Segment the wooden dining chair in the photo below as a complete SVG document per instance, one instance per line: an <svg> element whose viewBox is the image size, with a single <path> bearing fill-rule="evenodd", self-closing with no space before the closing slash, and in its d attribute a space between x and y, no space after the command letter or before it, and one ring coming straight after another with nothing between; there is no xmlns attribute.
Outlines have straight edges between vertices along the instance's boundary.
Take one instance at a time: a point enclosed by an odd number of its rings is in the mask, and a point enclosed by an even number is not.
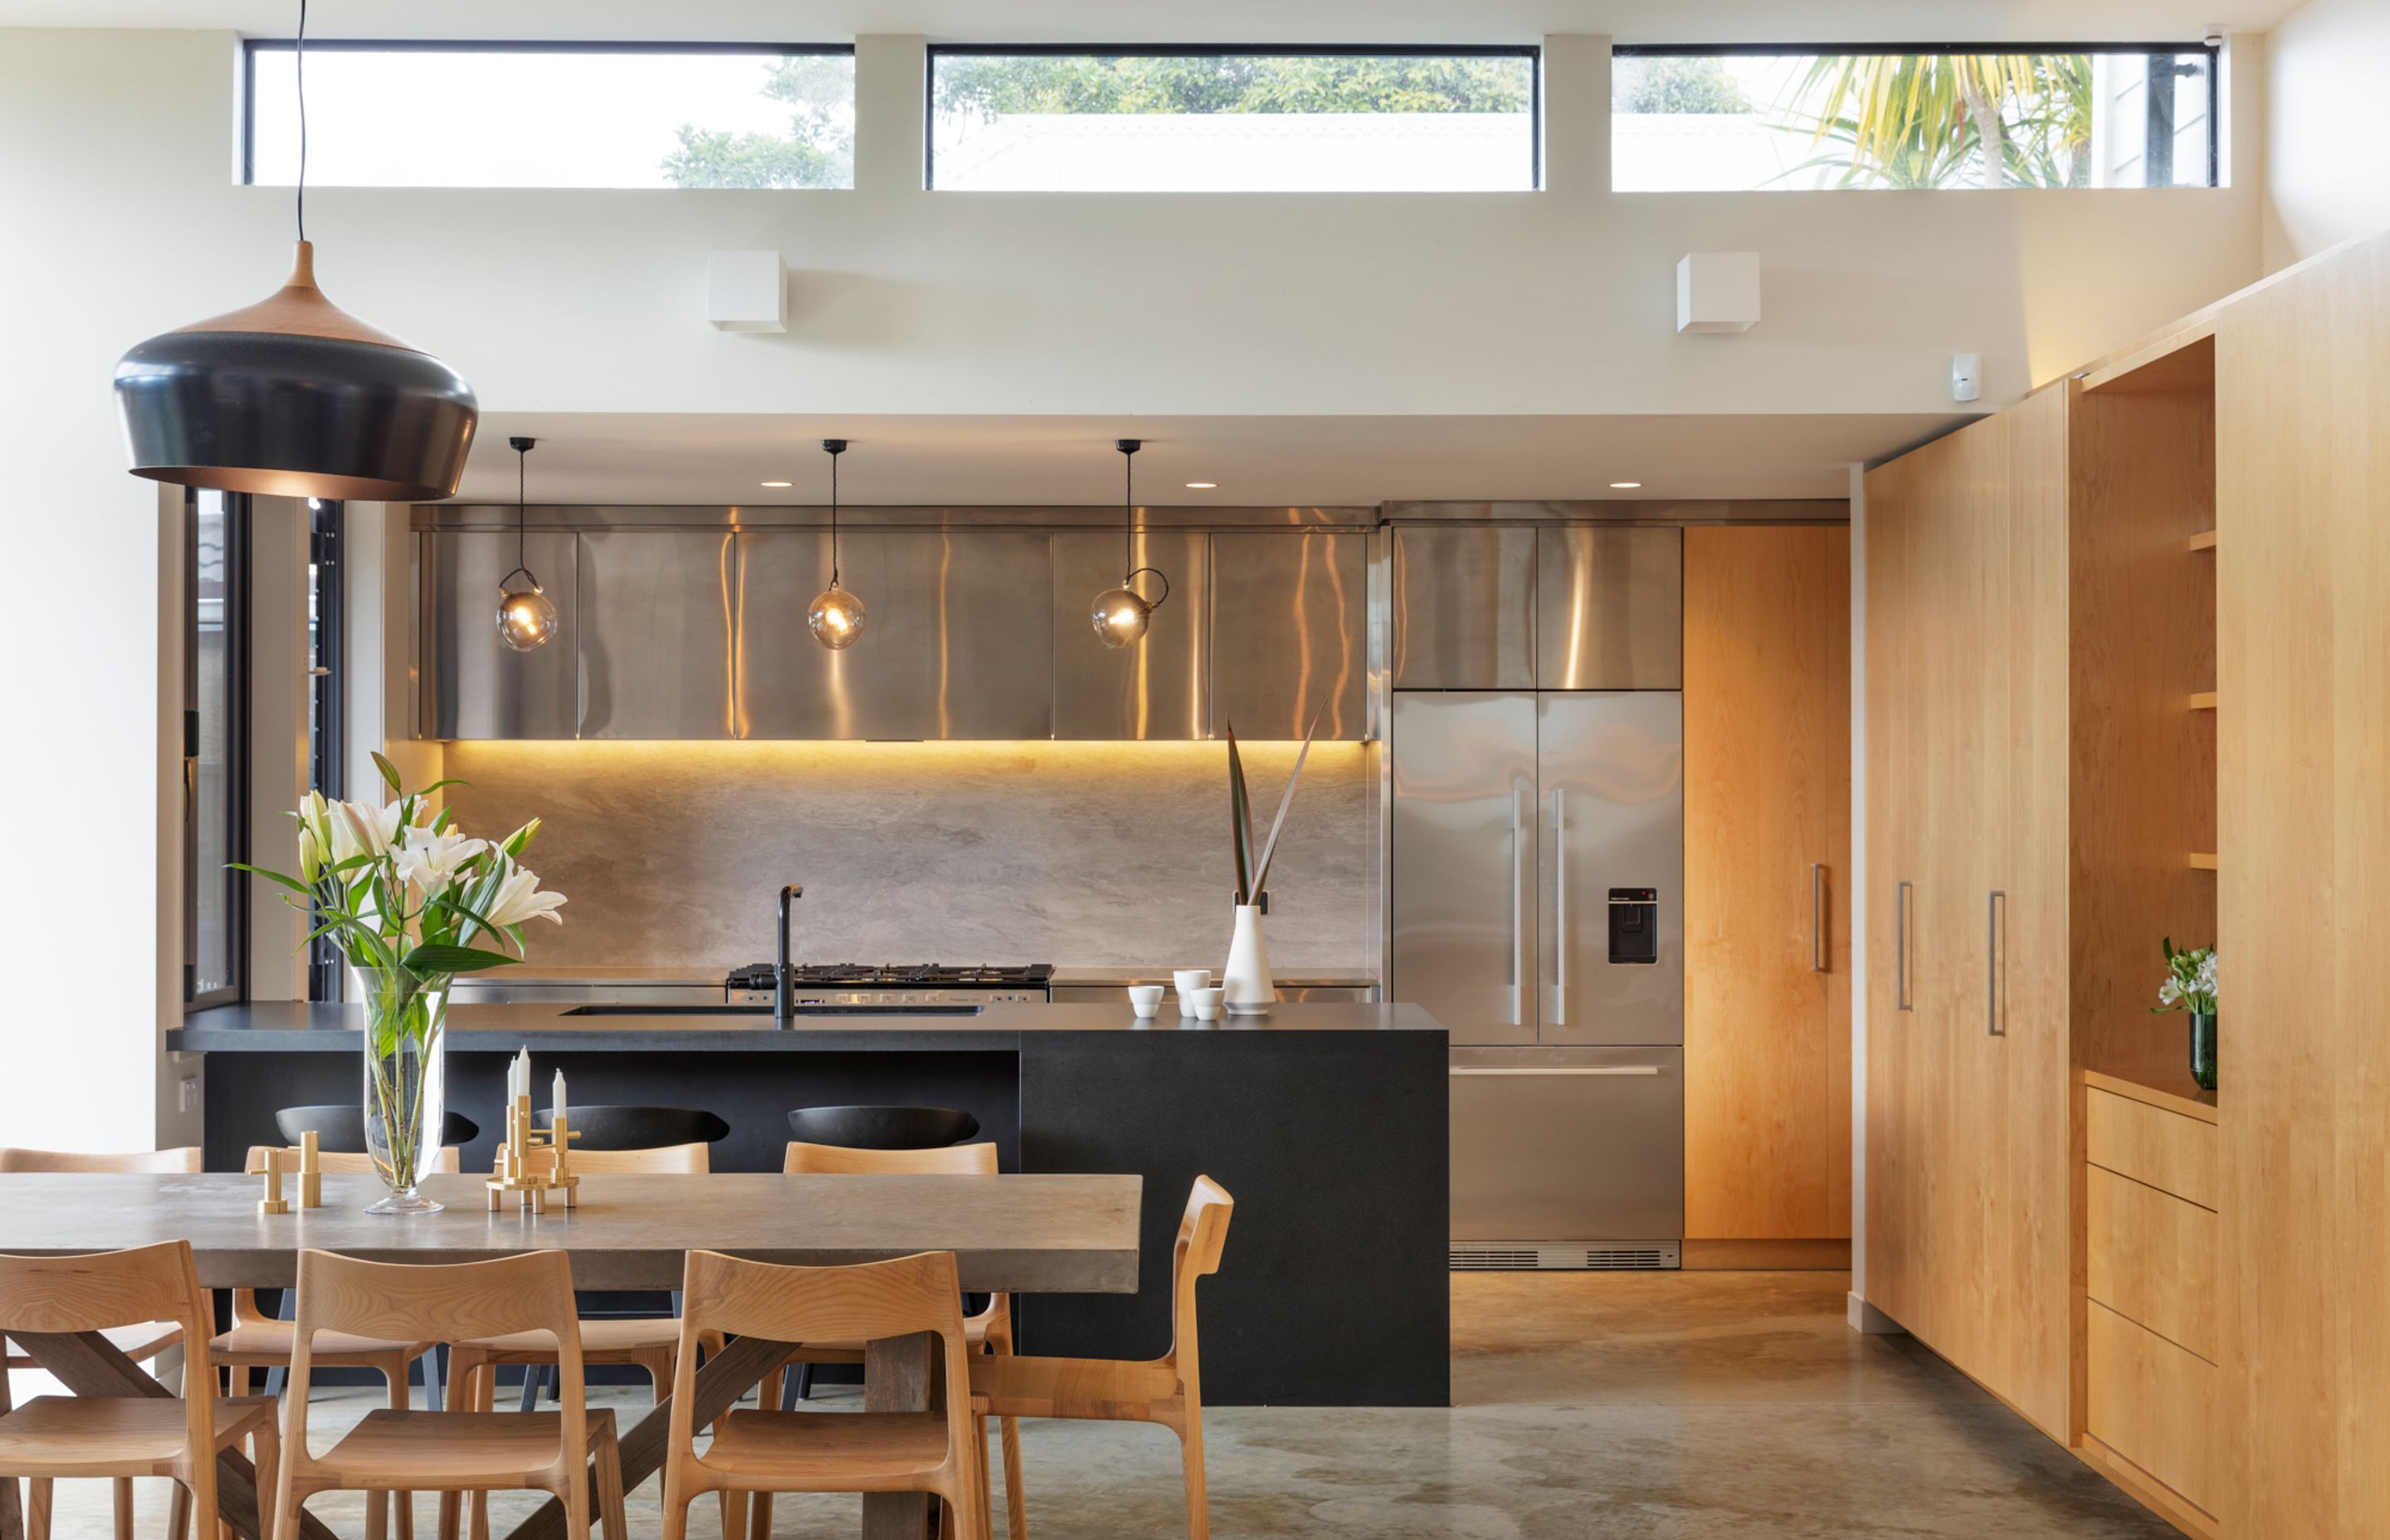
<svg viewBox="0 0 2390 1540"><path fill-rule="evenodd" d="M680 1323L676 1316L581 1316L581 1355L585 1366L632 1366L648 1373L657 1401L668 1392L678 1346ZM496 1366L526 1366L523 1410L533 1409L543 1372L558 1365L557 1348L543 1333L450 1345L449 1396L458 1407L486 1412L494 1407ZM575 1174L706 1174L710 1170L709 1144L698 1142L656 1149L618 1150L573 1150L568 1165ZM544 1171L553 1160L552 1150L533 1150L533 1164Z"/></svg>
<svg viewBox="0 0 2390 1540"><path fill-rule="evenodd" d="M1174 1247L1173 1345L1159 1360L1131 1361L1022 1356L981 1356L970 1359L970 1387L983 1450L988 1417L1150 1422L1167 1427L1179 1436L1189 1540L1209 1540L1208 1506L1202 1455L1196 1301L1196 1280L1217 1272L1233 1208L1231 1196L1206 1175L1197 1177ZM1016 1471L1008 1470L1008 1540L1026 1540L1025 1506Z"/></svg>
<svg viewBox="0 0 2390 1540"><path fill-rule="evenodd" d="M0 1482L28 1477L27 1540L49 1540L55 1479L106 1478L116 1486L116 1540L131 1540L130 1482L136 1477L167 1477L176 1483L173 1527L178 1535L196 1519L199 1536L213 1536L218 1521L217 1457L247 1438L256 1463L261 1512L270 1501L277 1459L274 1404L269 1398L218 1398L211 1373L186 1374L184 1397L40 1396L12 1409L6 1373L0 1373ZM210 1314L187 1241L174 1240L126 1251L59 1257L0 1256L0 1329L32 1334L104 1332L129 1325L172 1320L188 1342L204 1341Z"/></svg>
<svg viewBox="0 0 2390 1540"><path fill-rule="evenodd" d="M686 1540L689 1506L705 1492L726 1493L725 1540L739 1535L750 1495L762 1493L924 1493L944 1503L952 1540L989 1540L989 1520L966 1379L969 1355L954 1254L934 1252L843 1267L781 1266L694 1250L687 1254L681 1339L664 1463L662 1540ZM869 1341L927 1333L935 1335L947 1395L943 1410L849 1413L733 1409L717 1420L712 1443L701 1455L696 1448L693 1408L698 1340L707 1330L779 1341Z"/></svg>
<svg viewBox="0 0 2390 1540"><path fill-rule="evenodd" d="M191 1174L202 1170L201 1150L196 1146L148 1151L99 1153L71 1152L0 1147L0 1174L141 1173ZM148 1365L184 1344L184 1328L176 1321L156 1321L111 1328L103 1333L111 1345L137 1364ZM131 1532L133 1490L130 1477L115 1482L115 1529L120 1540ZM37 1370L41 1366L9 1343L0 1342L0 1372ZM184 1495L178 1490L174 1540L182 1539Z"/></svg>
<svg viewBox="0 0 2390 1540"><path fill-rule="evenodd" d="M790 1174L941 1174L994 1175L999 1172L998 1146L991 1142L925 1149L852 1148L790 1141L784 1152L784 1172ZM853 1341L807 1341L765 1377L758 1399L759 1407L788 1409L807 1395L811 1367L822 1364L863 1364L865 1342ZM1013 1331L1009 1294L993 1294L983 1309L964 1317L966 1339L971 1352L1008 1354L1013 1351ZM1017 1419L1009 1417L1000 1419L1001 1450L1009 1492L1020 1482ZM753 1511L752 1540L767 1540L771 1523L771 1496L760 1495ZM795 1367L793 1397L782 1394L788 1365Z"/></svg>
<svg viewBox="0 0 2390 1540"><path fill-rule="evenodd" d="M209 1363L226 1371L230 1394L247 1395L255 1371L266 1372L266 1394L276 1395L293 1361L296 1328L293 1321L264 1311L253 1288L231 1290L230 1328L210 1340ZM364 1368L381 1374L392 1408L407 1410L412 1365L423 1359L428 1402L438 1407L439 1380L432 1355L438 1344L429 1340L387 1340L326 1331L316 1342L314 1361L317 1367ZM375 1172L371 1156L364 1153L319 1151L320 1169L328 1174ZM413 1540L412 1495L401 1492L397 1500L398 1530L403 1540ZM460 1151L451 1145L436 1151L431 1170L453 1174L461 1168ZM261 1169L265 1147L251 1147L244 1163L245 1170Z"/></svg>
<svg viewBox="0 0 2390 1540"><path fill-rule="evenodd" d="M545 1490L565 1508L567 1540L589 1540L592 1457L606 1540L627 1540L615 1422L610 1409L587 1409L568 1255L554 1250L467 1264L410 1265L367 1262L311 1249L300 1254L291 1393L285 1399L282 1463L271 1540L300 1540L301 1511L309 1496L335 1489L367 1493L366 1540L385 1540L387 1494L440 1491L443 1536L455 1534L457 1492ZM374 1410L320 1457L309 1453L307 1424L314 1343L320 1336L458 1341L506 1337L523 1332L546 1332L556 1341L561 1367L560 1411L499 1414L472 1411Z"/></svg>

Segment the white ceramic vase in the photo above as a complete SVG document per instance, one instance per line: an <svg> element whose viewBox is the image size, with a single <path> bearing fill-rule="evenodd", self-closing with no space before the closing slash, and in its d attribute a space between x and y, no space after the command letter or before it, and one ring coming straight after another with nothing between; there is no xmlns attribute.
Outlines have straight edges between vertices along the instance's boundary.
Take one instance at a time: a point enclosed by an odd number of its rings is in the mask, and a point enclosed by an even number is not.
<svg viewBox="0 0 2390 1540"><path fill-rule="evenodd" d="M1230 1013L1241 1015L1266 1014L1277 998L1261 927L1261 910L1257 905L1234 905L1235 919L1231 948L1221 980L1224 1003Z"/></svg>

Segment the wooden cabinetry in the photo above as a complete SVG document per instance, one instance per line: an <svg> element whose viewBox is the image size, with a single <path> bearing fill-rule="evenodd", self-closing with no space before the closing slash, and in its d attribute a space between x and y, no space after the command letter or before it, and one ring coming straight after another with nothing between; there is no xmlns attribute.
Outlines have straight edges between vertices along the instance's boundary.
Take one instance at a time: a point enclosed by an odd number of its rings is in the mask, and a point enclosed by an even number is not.
<svg viewBox="0 0 2390 1540"><path fill-rule="evenodd" d="M1689 1259L1704 1240L1844 1239L1850 1235L1849 660L1848 531L1843 526L1694 527L1684 532L1683 671L1685 709L1687 978L1685 1002L1686 1237Z"/></svg>

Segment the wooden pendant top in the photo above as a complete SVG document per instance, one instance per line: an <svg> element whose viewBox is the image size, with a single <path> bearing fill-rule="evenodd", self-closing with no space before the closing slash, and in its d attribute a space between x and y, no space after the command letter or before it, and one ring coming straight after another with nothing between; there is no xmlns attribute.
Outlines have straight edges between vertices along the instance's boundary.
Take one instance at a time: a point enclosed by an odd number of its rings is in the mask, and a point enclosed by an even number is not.
<svg viewBox="0 0 2390 1540"><path fill-rule="evenodd" d="M297 242L292 274L282 289L255 304L174 329L184 332L242 332L301 335L389 347L417 353L424 352L342 310L328 300L314 283L312 242Z"/></svg>

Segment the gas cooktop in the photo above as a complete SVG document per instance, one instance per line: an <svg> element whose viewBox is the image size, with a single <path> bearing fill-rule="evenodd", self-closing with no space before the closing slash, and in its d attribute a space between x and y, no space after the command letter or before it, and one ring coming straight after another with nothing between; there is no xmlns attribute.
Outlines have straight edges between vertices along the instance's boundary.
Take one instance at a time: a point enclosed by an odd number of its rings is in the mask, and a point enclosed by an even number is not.
<svg viewBox="0 0 2390 1540"><path fill-rule="evenodd" d="M834 963L797 965L791 968L792 1001L796 1005L877 1006L1034 1003L1047 1000L1054 965L873 965ZM738 969L726 979L725 999L732 1005L766 1005L774 1001L774 967L766 962Z"/></svg>

